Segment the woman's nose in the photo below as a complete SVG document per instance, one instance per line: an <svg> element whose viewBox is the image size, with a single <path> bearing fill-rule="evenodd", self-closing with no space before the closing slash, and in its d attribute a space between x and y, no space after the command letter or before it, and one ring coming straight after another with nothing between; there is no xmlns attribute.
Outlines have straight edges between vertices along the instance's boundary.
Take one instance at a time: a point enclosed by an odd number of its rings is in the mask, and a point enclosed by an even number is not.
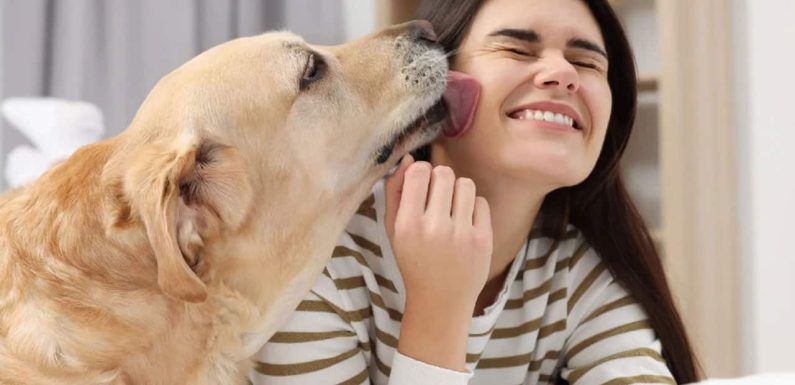
<svg viewBox="0 0 795 385"><path fill-rule="evenodd" d="M549 55L548 57L542 58L539 62L541 68L535 77L535 86L542 89L557 89L562 92L571 93L577 92L579 88L579 75L575 67L567 60L564 57L556 55Z"/></svg>

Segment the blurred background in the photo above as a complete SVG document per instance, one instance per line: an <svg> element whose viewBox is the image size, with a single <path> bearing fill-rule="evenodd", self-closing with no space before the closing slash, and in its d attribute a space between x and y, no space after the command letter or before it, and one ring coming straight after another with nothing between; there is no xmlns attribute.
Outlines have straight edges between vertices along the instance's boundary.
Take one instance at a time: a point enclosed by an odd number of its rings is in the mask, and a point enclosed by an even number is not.
<svg viewBox="0 0 795 385"><path fill-rule="evenodd" d="M623 166L630 189L663 252L667 272L707 376L728 377L774 371L795 371L795 161L795 22L795 0L612 0L613 5L623 21L635 51L639 74L639 116ZM335 44L361 36L383 26L410 19L419 1L409 0L0 0L0 39L2 43L0 149L1 189L24 183L79 146L122 132L156 80L203 50L230 39L276 29L289 29L316 44Z"/></svg>

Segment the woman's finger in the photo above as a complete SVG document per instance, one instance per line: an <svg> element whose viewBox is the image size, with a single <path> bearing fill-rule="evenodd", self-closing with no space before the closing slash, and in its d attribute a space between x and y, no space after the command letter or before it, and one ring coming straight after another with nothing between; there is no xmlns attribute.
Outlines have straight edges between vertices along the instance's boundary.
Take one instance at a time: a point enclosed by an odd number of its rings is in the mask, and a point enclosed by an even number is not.
<svg viewBox="0 0 795 385"><path fill-rule="evenodd" d="M429 162L419 161L409 165L404 174L403 186L400 198L399 206L397 209L396 218L403 216L417 217L421 217L425 210L431 176L431 166Z"/></svg>
<svg viewBox="0 0 795 385"><path fill-rule="evenodd" d="M453 195L453 205L452 212L454 222L459 225L472 226L475 202L476 187L474 181L468 178L458 178L455 183L455 189Z"/></svg>
<svg viewBox="0 0 795 385"><path fill-rule="evenodd" d="M425 212L429 214L450 218L452 213L451 212L455 180L455 175L452 169L446 166L438 166L433 169L430 184L430 190L428 198L428 203L426 207Z"/></svg>
<svg viewBox="0 0 795 385"><path fill-rule="evenodd" d="M385 197L385 221L387 226L387 230L391 232L397 212L400 204L405 176L405 173L408 168L414 161L413 157L409 154L407 154L402 159L397 170L391 175L387 177L384 183Z"/></svg>

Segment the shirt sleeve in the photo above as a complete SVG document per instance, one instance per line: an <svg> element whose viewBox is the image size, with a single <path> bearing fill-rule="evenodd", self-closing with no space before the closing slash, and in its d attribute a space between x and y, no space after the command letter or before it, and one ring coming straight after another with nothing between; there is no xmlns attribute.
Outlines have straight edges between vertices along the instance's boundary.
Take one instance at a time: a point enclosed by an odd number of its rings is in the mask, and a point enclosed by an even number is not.
<svg viewBox="0 0 795 385"><path fill-rule="evenodd" d="M393 359L391 375L389 379L389 385L466 385L472 376L470 372L460 372L435 366L407 357L396 351Z"/></svg>
<svg viewBox="0 0 795 385"><path fill-rule="evenodd" d="M573 291L568 300L567 339L562 352L561 377L573 385L622 384L676 384L661 354L661 344L648 322L646 313L627 291L617 282L593 250L589 250L570 269L570 287Z"/></svg>
<svg viewBox="0 0 795 385"><path fill-rule="evenodd" d="M281 329L264 345L254 358L254 368L249 377L253 385L275 384L288 385L345 384L349 385L370 384L369 365L372 360L370 336L357 332L352 323L360 323L372 317L372 308L349 309L341 294L327 269ZM389 385L466 385L472 373L455 371L427 364L403 355L395 350L389 375Z"/></svg>

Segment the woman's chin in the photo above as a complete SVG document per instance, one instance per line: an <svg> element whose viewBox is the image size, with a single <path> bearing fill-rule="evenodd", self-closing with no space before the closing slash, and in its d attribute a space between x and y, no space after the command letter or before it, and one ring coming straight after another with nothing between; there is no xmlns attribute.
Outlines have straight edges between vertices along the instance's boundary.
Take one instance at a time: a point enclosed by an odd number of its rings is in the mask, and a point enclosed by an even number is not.
<svg viewBox="0 0 795 385"><path fill-rule="evenodd" d="M544 156L540 154L536 154L536 156L528 157L527 156L512 160L506 159L504 166L508 171L516 177L540 185L545 186L553 190L562 187L572 186L581 183L586 177L591 170L578 162L574 162L572 157Z"/></svg>

